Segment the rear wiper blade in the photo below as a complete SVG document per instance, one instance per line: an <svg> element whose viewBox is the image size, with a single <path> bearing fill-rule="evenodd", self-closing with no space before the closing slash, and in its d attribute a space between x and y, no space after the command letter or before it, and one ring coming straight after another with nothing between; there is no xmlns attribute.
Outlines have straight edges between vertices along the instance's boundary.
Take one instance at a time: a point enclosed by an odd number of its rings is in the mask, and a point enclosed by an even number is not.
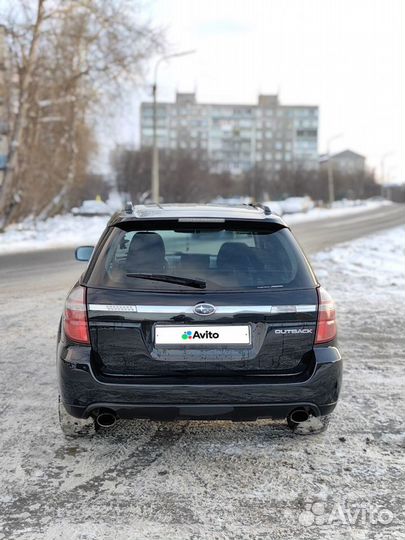
<svg viewBox="0 0 405 540"><path fill-rule="evenodd" d="M166 282L198 288L205 289L206 287L206 282L202 280L181 277L162 274L144 273L126 273L127 277L145 279L149 280Z"/></svg>

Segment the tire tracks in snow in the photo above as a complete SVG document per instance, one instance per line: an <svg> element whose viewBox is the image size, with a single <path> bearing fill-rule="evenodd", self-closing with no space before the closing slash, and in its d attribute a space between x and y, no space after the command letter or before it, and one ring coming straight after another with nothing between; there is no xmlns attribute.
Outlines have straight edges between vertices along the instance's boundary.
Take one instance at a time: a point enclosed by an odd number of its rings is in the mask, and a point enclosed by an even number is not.
<svg viewBox="0 0 405 540"><path fill-rule="evenodd" d="M123 428L114 433L113 431L96 435L86 449L84 445L90 441L74 441L74 446L65 443L55 451L54 458L44 472L49 484L45 489L41 479L41 490L35 484L25 493L7 503L0 503L0 515L4 516L2 525L3 537L12 540L20 536L13 537L13 532L25 530L29 527L39 533L50 523L57 521L60 516L60 510L64 508L64 513L70 514L79 499L81 508L100 501L100 512L105 512L106 501L104 500L103 485L108 485L108 492L112 483L131 480L135 482L137 476L162 459L166 453L173 449L183 437L190 422L158 425L149 439L147 438L117 461L112 460L104 470L97 470L97 474L85 480L65 485L69 474L69 466L65 467L61 466L60 451L65 449L65 453L76 455L81 462L80 469L84 469L91 463L83 459L83 452L92 453L92 461L101 459L107 455L99 452L108 440L116 450L118 441L120 448L131 447L137 441L131 437L131 433L126 441L123 439L128 431ZM77 472L77 462L73 461L71 468ZM127 501L129 505L134 501Z"/></svg>

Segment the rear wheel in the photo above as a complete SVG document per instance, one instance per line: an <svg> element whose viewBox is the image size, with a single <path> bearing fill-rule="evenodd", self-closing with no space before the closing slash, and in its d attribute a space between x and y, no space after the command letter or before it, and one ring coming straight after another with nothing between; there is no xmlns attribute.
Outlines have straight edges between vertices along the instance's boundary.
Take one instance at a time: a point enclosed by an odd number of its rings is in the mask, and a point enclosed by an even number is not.
<svg viewBox="0 0 405 540"><path fill-rule="evenodd" d="M70 438L77 437L83 437L90 436L94 435L96 431L96 427L94 419L90 417L87 419L81 419L71 416L66 410L59 396L58 403L58 410L59 422L61 429L65 436Z"/></svg>
<svg viewBox="0 0 405 540"><path fill-rule="evenodd" d="M330 416L314 416L310 415L306 421L297 423L289 418L287 420L288 425L292 431L296 434L301 435L309 435L318 434L323 432L327 430L330 420Z"/></svg>

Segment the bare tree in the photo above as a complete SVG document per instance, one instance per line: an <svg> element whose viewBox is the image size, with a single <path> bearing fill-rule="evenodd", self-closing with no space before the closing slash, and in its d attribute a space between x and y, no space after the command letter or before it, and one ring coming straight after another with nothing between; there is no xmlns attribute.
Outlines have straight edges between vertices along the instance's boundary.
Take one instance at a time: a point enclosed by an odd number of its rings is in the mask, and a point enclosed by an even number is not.
<svg viewBox="0 0 405 540"><path fill-rule="evenodd" d="M134 86L142 79L144 64L152 54L162 47L162 34L141 18L138 4L130 0L37 0L36 10L32 13L31 2L17 0L18 8L8 15L5 27L10 57L10 71L9 122L11 126L10 147L5 177L0 193L0 228L14 219L32 213L44 216L67 205L69 193L77 182L82 183L95 143L90 120L101 113L104 106L109 106L122 96L122 92Z"/></svg>
<svg viewBox="0 0 405 540"><path fill-rule="evenodd" d="M202 155L194 155L184 150L173 150L171 151L161 151L160 158L161 196L165 202L207 202L218 196L231 196L243 188L242 183L234 180L229 173L213 173L208 162ZM111 161L120 191L128 193L134 201L141 201L150 196L151 172L151 149L147 148L135 151L130 149L117 147L112 154Z"/></svg>
<svg viewBox="0 0 405 540"><path fill-rule="evenodd" d="M32 78L39 52L39 44L45 13L45 0L38 0L37 10L35 19L32 30L32 37L30 42L26 59L20 73L20 80L17 112L15 116L13 128L11 132L11 140L6 172L0 194L0 228L6 224L14 206L18 201L18 186L20 159L21 154L24 150L23 145L23 135L28 123L29 99L29 92Z"/></svg>

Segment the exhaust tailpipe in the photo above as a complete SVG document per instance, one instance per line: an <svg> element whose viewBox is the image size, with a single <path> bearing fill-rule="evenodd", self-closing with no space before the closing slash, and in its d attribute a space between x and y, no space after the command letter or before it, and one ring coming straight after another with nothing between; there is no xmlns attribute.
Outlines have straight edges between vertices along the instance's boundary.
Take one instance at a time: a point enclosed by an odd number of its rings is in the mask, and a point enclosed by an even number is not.
<svg viewBox="0 0 405 540"><path fill-rule="evenodd" d="M309 417L309 413L304 409L295 409L295 410L291 412L288 418L293 422L298 424L307 421Z"/></svg>
<svg viewBox="0 0 405 540"><path fill-rule="evenodd" d="M114 426L116 422L116 416L114 413L107 411L102 411L97 415L96 420L97 424L101 427L106 428Z"/></svg>

